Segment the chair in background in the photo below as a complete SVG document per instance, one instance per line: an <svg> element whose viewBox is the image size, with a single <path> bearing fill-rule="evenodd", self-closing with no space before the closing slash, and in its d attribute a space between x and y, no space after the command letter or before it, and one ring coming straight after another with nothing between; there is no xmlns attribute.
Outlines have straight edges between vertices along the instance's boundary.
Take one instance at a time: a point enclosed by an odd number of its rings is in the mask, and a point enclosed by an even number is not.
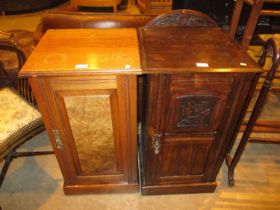
<svg viewBox="0 0 280 210"><path fill-rule="evenodd" d="M264 82L262 79L262 86L261 88L252 112L241 139L233 158L231 157L230 153L232 148L229 148L226 159L228 167L228 178L229 186L234 186L234 171L246 146L247 142L262 143L271 143L280 144L280 137L273 138L269 138L253 137L250 136L254 130L257 125L258 119L259 121L260 114L265 107L265 104L269 91L273 91L272 82L275 77L278 66L279 68L280 58L280 39L274 37L266 41L264 46L263 53L258 63L263 68L267 60L268 53L271 51L271 64L268 72L266 72ZM261 131L266 132L272 132L279 131L280 125L280 120L273 122L272 124L269 120L267 125L265 121L261 121L263 126L266 128Z"/></svg>
<svg viewBox="0 0 280 210"><path fill-rule="evenodd" d="M0 56L0 76L2 77L0 91L0 108L1 106L0 115L0 162L5 161L0 175L0 187L1 187L11 162L14 158L37 155L53 154L53 151L24 152L17 151L18 147L29 139L45 130L41 115L33 105L35 103L29 83L26 79L19 80L18 84L19 86L18 91L12 86L14 85L10 78L10 76L5 69ZM17 70L20 70L26 58L23 52L18 47L8 40L6 41L0 40L0 51L10 51L16 53L18 60Z"/></svg>
<svg viewBox="0 0 280 210"><path fill-rule="evenodd" d="M10 81L9 85L17 89L19 93L31 103L36 104L35 100L31 91L31 88L26 78L18 78L18 72L24 63L26 59L31 53L35 45L34 46L33 32L28 31L24 30L13 30L8 32L4 32L0 31L0 58L2 62L3 67ZM0 80L0 86L6 86L7 84L3 80L3 76Z"/></svg>
<svg viewBox="0 0 280 210"><path fill-rule="evenodd" d="M280 0L236 0L236 1L230 25L230 34L233 39L234 39L237 28L241 13L244 2L245 3L251 6L251 10L249 18L248 18L244 33L243 32L241 44L243 48L247 50L249 46L259 18L259 16L280 16L280 11L278 10L263 10L262 8L264 4L264 3L275 4L279 4Z"/></svg>

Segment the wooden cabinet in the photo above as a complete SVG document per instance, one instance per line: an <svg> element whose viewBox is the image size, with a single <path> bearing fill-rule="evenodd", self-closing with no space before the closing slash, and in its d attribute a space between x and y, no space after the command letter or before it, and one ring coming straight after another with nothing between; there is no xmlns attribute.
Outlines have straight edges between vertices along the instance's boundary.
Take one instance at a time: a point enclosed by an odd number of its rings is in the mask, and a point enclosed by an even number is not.
<svg viewBox="0 0 280 210"><path fill-rule="evenodd" d="M117 6L122 3L122 0L72 0L72 3L77 7L113 7L114 12L117 12Z"/></svg>
<svg viewBox="0 0 280 210"><path fill-rule="evenodd" d="M58 30L48 31L29 59L21 72L22 75L28 76L40 109L62 173L64 178L64 190L66 194L94 192L129 192L138 191L136 143L136 76L140 70L136 29L96 30ZM124 48L124 41L128 49ZM119 38L114 38L117 33Z"/></svg>
<svg viewBox="0 0 280 210"><path fill-rule="evenodd" d="M136 153L135 134L136 126L134 120L129 116L135 114L136 105L133 97L136 93L136 89L134 84L137 81L135 76L89 76L87 77L67 77L31 78L32 89L40 91L43 87L44 93L39 94L35 92L36 98L39 99L39 105L43 112L47 114L45 123L48 122L48 129L51 140L53 141L56 152L65 181L64 188L65 193L96 192L120 192L137 191L136 158ZM125 91L126 87L132 90L129 92ZM130 112L125 109L130 108Z"/></svg>
<svg viewBox="0 0 280 210"><path fill-rule="evenodd" d="M142 136L139 142L140 165L142 194L155 194L201 192L213 192L216 187L216 177L226 154L228 146L232 144L252 94L261 70L255 62L219 27L184 27L173 28L164 27L160 28L139 28L139 40L135 29L122 29L50 30L43 37L21 70L20 75L28 77L35 95L64 179L64 191L68 194L98 192L130 192L138 190L136 135L137 114L136 109L137 75L143 75L143 104L138 104L139 109L143 110L142 126ZM141 66L138 46L141 46Z"/></svg>
<svg viewBox="0 0 280 210"><path fill-rule="evenodd" d="M172 0L137 0L137 4L142 13L161 13L166 12L172 10Z"/></svg>
<svg viewBox="0 0 280 210"><path fill-rule="evenodd" d="M235 43L229 36L216 27L207 28L178 28L144 29L140 31L141 52L143 72L147 74L146 81L145 112L142 123L143 135L141 142L142 182L142 194L150 194L182 193L197 192L213 192L216 187L216 177L226 154L226 148L234 138L243 113L260 71L259 67Z"/></svg>

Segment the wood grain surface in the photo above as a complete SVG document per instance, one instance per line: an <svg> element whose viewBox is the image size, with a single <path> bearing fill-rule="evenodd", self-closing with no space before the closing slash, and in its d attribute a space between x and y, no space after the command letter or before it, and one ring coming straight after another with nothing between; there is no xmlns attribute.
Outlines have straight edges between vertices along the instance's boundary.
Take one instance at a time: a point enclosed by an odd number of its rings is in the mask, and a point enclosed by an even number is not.
<svg viewBox="0 0 280 210"><path fill-rule="evenodd" d="M81 72L85 74L125 74L141 74L137 34L136 29L64 29L62 30L48 30L34 50L22 69L20 73L21 76L55 75L69 75L78 74Z"/></svg>
<svg viewBox="0 0 280 210"><path fill-rule="evenodd" d="M180 27L171 29L167 27L165 28L143 28L139 30L140 42L143 72L148 74L155 73L169 73L212 72L261 72L260 68L236 42L226 33L220 27L206 27L184 28Z"/></svg>

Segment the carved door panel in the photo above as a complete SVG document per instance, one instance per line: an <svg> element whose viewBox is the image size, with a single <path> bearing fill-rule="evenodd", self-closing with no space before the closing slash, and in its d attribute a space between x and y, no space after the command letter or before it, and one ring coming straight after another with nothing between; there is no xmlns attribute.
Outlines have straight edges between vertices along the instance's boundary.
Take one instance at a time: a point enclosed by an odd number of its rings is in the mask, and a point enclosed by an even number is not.
<svg viewBox="0 0 280 210"><path fill-rule="evenodd" d="M128 77L106 76L75 78L68 77L59 78L51 78L48 82L50 96L50 100L55 111L51 111L56 115L54 124L52 130L57 129L62 141L61 146L56 148L62 157L62 162L61 166L65 177L65 184L71 186L75 185L92 184L102 185L113 184L126 185L130 183L137 184L136 169L136 150L135 139L129 135L136 130L134 123L130 124L130 118L128 116L134 112L135 104L130 104L130 100L134 96L128 96L129 92L124 92L125 88L129 87ZM131 105L131 109L127 112L126 108ZM133 82L137 83L135 77Z"/></svg>
<svg viewBox="0 0 280 210"><path fill-rule="evenodd" d="M166 125L162 125L165 130L169 133L178 132L211 132L213 133L217 131L220 120L224 110L233 80L228 76L216 76L204 74L202 75L197 74L195 75L187 75L183 76L175 75L171 76L169 80L168 90L164 90L167 92L168 101L165 112Z"/></svg>
<svg viewBox="0 0 280 210"><path fill-rule="evenodd" d="M226 118L229 101L233 80L230 76L225 75L189 74L187 75L151 76L150 82L150 93L150 98L156 99L159 103L152 105L150 102L150 107L154 106L157 111L149 112L148 116L149 120L148 133L148 138L145 179L147 185L160 185L177 184L201 182L207 182L209 178L208 164L215 160L217 152L214 145L218 143L219 139L219 131L223 125L223 122ZM156 83L159 88L158 92L152 91L154 88L152 83Z"/></svg>

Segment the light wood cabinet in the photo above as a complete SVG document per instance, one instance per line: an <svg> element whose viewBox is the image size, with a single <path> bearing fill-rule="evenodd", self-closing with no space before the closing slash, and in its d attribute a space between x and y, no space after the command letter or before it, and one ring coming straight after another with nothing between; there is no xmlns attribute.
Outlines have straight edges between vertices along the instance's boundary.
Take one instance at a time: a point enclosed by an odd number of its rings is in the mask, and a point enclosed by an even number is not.
<svg viewBox="0 0 280 210"><path fill-rule="evenodd" d="M64 190L66 194L71 194L93 192L131 192L138 191L136 143L136 75L140 72L136 29L104 30L60 30L47 32L38 46L33 53L21 72L22 75L28 76L40 109L62 173L64 178ZM72 42L63 40L63 35L71 37ZM130 50L123 47L124 40ZM114 35L114 39L108 38ZM116 40L115 34L119 35ZM111 54L112 49L115 55Z"/></svg>

